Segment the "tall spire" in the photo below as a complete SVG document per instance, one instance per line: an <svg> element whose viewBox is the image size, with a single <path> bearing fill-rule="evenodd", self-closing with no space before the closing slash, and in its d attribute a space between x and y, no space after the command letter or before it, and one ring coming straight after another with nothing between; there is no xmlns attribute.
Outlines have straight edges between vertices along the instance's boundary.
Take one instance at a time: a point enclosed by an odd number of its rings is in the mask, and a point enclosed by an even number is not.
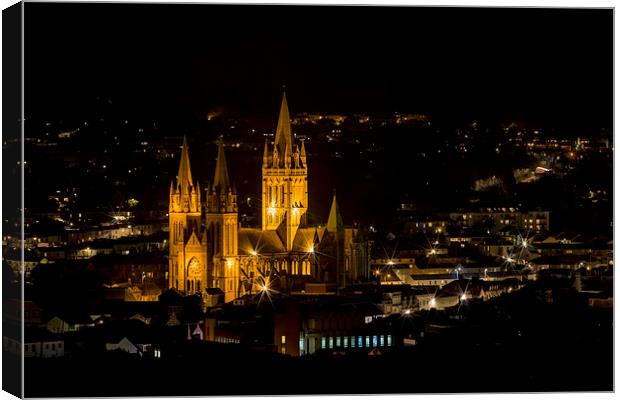
<svg viewBox="0 0 620 400"><path fill-rule="evenodd" d="M177 187L181 186L181 190L184 194L188 193L189 187L193 186L193 182L192 178L186 138L184 135L183 140L182 151L179 169L177 177Z"/></svg>
<svg viewBox="0 0 620 400"><path fill-rule="evenodd" d="M222 138L219 143L214 180L213 187L219 187L226 191L230 186L229 178L225 156L223 141Z"/></svg>
<svg viewBox="0 0 620 400"><path fill-rule="evenodd" d="M334 189L333 199L328 220L326 227L327 231L332 232L336 232L341 230L344 226L344 225L339 209L336 198L336 193Z"/></svg>
<svg viewBox="0 0 620 400"><path fill-rule="evenodd" d="M275 145L279 145L280 154L286 154L287 149L289 155L292 154L292 138L290 120L289 112L285 92L283 95L276 133L275 140Z"/></svg>

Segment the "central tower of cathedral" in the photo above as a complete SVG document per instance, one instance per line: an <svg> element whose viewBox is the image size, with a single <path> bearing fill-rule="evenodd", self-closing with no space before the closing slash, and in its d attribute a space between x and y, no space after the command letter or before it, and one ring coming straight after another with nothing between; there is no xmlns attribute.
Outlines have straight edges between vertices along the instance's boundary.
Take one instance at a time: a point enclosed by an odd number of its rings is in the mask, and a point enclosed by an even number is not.
<svg viewBox="0 0 620 400"><path fill-rule="evenodd" d="M262 230L277 230L283 239L287 251L291 251L298 228L305 223L308 206L307 175L307 162L305 147L302 140L301 146L294 143L292 134L288 107L285 93L282 100L273 148L265 142L262 170Z"/></svg>

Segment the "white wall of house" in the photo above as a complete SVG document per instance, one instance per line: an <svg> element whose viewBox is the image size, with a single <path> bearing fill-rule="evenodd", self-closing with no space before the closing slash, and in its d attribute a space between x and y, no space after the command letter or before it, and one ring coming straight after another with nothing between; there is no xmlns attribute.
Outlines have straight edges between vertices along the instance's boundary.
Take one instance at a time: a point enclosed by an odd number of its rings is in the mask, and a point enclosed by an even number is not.
<svg viewBox="0 0 620 400"><path fill-rule="evenodd" d="M60 340L50 340L52 341L30 342L24 344L24 357L37 357L48 358L61 357L65 355L64 341ZM3 339L3 349L13 354L20 355L21 357L21 343L11 338L5 336Z"/></svg>

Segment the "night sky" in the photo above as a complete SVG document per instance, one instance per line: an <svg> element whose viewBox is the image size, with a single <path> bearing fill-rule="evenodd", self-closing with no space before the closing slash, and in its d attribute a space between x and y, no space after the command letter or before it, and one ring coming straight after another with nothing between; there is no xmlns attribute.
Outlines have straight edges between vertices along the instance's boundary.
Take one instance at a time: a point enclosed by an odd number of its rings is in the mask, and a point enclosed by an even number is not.
<svg viewBox="0 0 620 400"><path fill-rule="evenodd" d="M286 84L291 112L310 111L341 112L422 112L445 117L474 117L513 118L556 126L611 127L613 110L613 10L443 8L395 7L164 5L116 4L64 4L26 3L26 118L62 117L80 112L85 100L97 96L108 96L134 112L158 115L183 110L202 111L219 107L251 116L263 115L271 124L280 99L282 84Z"/></svg>

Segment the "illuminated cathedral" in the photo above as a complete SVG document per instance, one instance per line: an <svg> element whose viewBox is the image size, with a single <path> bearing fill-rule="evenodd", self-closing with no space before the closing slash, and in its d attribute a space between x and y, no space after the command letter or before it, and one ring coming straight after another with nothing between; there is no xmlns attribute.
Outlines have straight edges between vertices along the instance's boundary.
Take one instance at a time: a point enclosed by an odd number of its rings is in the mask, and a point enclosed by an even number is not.
<svg viewBox="0 0 620 400"><path fill-rule="evenodd" d="M206 189L206 200L203 211L200 187L192 178L187 141L183 141L180 164L176 181L171 183L169 210L169 286L184 294L206 294L209 289L220 289L226 303L248 294L254 294L263 290L302 291L306 283L330 283L340 288L348 281L355 281L368 274L367 247L359 230L344 227L334 194L327 224L319 226L308 226L308 159L304 142L294 143L286 97L283 94L274 143L265 142L262 165L261 228L241 227L238 221L237 192L229 177L223 142L219 143L214 179Z"/></svg>

